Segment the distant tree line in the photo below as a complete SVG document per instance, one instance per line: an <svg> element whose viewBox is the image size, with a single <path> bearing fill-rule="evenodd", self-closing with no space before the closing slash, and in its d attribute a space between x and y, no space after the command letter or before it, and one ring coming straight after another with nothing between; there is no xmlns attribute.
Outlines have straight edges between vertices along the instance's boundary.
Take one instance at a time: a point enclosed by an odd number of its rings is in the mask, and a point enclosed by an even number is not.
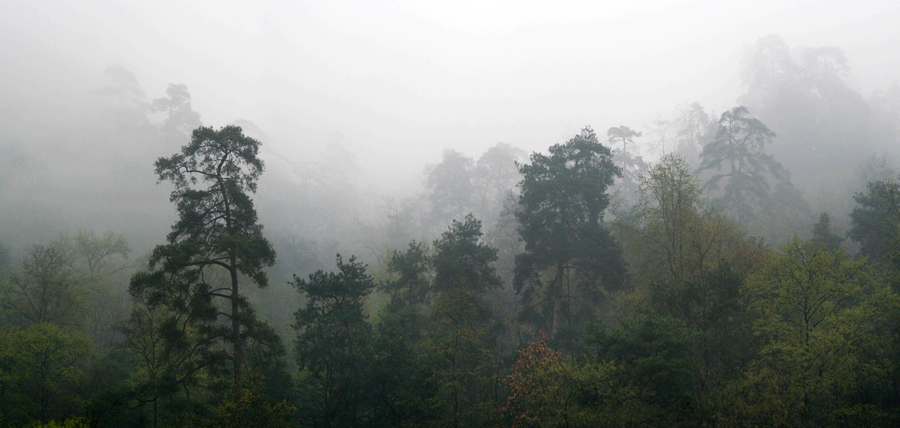
<svg viewBox="0 0 900 428"><path fill-rule="evenodd" d="M715 116L696 104L687 104L673 121L660 120L642 133L626 126L608 128L604 141L590 127L531 156L507 144L497 144L477 160L448 149L439 163L426 168L423 195L389 204L383 225L373 230L373 264L349 253L328 255L331 268L318 268L324 240L293 240L262 226L254 199L264 173L260 141L235 124L216 129L200 125L185 88L177 84L149 106L168 115L160 130L190 142L154 164L157 179L170 185L177 217L164 243L136 259L124 234L83 230L31 247L19 261L0 246L0 426L16 427L559 426L897 426L900 421L900 177L878 158L863 164L864 185L847 202L850 212L816 211L793 184L791 172L810 166L795 158L785 162L777 143L802 135L780 116L789 102L837 107L855 99L839 78L845 62L839 52L814 50L797 65L778 38L762 39L749 67L747 103ZM143 97L129 73L112 69L117 84L97 92L129 107ZM657 140L659 159L646 162L637 147L638 138ZM341 220L302 219L323 235L337 229ZM784 84L802 82L803 98L782 98ZM316 207L295 215L315 215Z"/></svg>

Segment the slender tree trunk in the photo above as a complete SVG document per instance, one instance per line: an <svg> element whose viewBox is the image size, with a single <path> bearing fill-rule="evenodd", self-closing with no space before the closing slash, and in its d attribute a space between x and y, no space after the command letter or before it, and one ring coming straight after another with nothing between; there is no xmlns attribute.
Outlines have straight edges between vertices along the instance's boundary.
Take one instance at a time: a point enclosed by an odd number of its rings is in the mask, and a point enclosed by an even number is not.
<svg viewBox="0 0 900 428"><path fill-rule="evenodd" d="M242 339L240 330L239 299L239 288L237 264L235 250L232 244L228 251L229 259L228 267L231 279L231 284L232 292L230 297L231 303L231 318L233 341L233 352L232 357L234 376L234 384L235 394L239 391L241 382L242 368ZM224 204L225 214L226 232L229 236L235 234L234 226L232 221L231 200L227 191L227 185L221 177L221 169L225 159L224 157L217 170L219 187L221 190Z"/></svg>
<svg viewBox="0 0 900 428"><path fill-rule="evenodd" d="M234 385L236 390L240 387L242 371L242 338L240 330L240 318L238 301L239 291L238 278L235 257L233 253L231 256L231 264L232 268L230 269L232 286L231 305L231 315L233 339L233 351Z"/></svg>
<svg viewBox="0 0 900 428"><path fill-rule="evenodd" d="M553 305L553 315L551 327L551 337L555 337L559 329L561 315L562 287L564 268L563 262L559 262L557 265L557 271L552 291Z"/></svg>

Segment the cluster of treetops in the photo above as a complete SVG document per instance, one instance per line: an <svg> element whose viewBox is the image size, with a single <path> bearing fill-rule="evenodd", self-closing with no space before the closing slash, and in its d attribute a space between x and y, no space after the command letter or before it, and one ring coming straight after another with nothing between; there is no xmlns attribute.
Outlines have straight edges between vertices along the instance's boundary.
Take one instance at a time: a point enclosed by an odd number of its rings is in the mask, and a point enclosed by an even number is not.
<svg viewBox="0 0 900 428"><path fill-rule="evenodd" d="M501 218L513 219L521 246L508 282L497 273L498 250L484 243L481 221L470 214L451 221L438 239L391 251L376 277L353 257L336 256L336 268L291 281L304 302L294 312L292 347L254 309L251 290L269 285L266 270L277 258L258 221L252 198L263 169L259 141L244 135L240 127L198 128L181 152L155 162L157 177L174 185L171 197L179 216L164 244L157 246L130 278L127 297L103 292L126 269L127 241L123 235L80 232L33 248L18 269L4 268L0 345L0 422L4 426L81 427L268 426L893 426L900 422L900 298L900 181L870 182L866 191L856 195L849 235L858 246L852 255L824 213L807 240L796 235L775 248L747 235L740 223L770 208L769 182L784 177L785 171L765 149L774 134L742 106L721 114L715 133L700 155L700 172L711 171L704 183L684 158L671 153L649 167L627 149L637 133L626 127L610 128L607 148L590 128L517 166L521 178ZM128 301L126 313L109 313L116 299ZM605 218L612 197L619 206Z"/></svg>
<svg viewBox="0 0 900 428"><path fill-rule="evenodd" d="M797 216L815 216L770 148L775 133L743 106L712 119L697 105L687 106L680 119L677 148L660 138L662 157L650 165L635 153L636 131L624 126L609 128L604 143L590 128L525 160L507 144L493 148L476 163L453 150L427 172L425 207L405 202L389 214L378 261L367 266L353 256L332 258L333 267L291 277L293 300L283 293L282 271L304 253L262 227L252 198L263 170L259 142L237 126L201 128L184 85L176 85L150 108L169 114L162 128L172 138L192 129L189 145L155 163L157 179L171 185L177 219L163 245L133 261L125 235L79 231L31 248L19 264L0 246L0 427L239 427L720 426L898 426L900 415L900 178L869 162L867 186L848 198L846 237L824 213L800 230ZM891 124L845 86L840 74L847 61L838 50L810 50L797 65L779 38L762 38L745 74L749 93L743 98L789 141L819 140L819 146L794 144L777 152L832 171L855 150L842 142L891 140ZM343 212L295 215L322 230ZM132 75L117 93L137 87ZM410 243L410 230L427 232Z"/></svg>

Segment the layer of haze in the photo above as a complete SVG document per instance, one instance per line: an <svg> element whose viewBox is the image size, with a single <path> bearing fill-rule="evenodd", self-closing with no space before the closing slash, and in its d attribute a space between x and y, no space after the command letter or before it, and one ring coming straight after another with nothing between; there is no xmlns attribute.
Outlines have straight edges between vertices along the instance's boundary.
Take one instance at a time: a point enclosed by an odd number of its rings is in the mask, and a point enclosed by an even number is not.
<svg viewBox="0 0 900 428"><path fill-rule="evenodd" d="M84 149L91 143L67 141L66 130L90 125L94 106L87 93L108 83L103 71L115 63L134 73L148 99L161 96L170 82L186 84L204 125L218 127L239 119L253 121L271 139L263 141L265 157L299 163L320 155L329 141L339 140L355 156L367 187L386 194L419 186L424 165L438 162L445 147L476 157L500 141L531 151L543 151L590 124L602 135L609 126L627 125L639 130L685 101L695 101L717 113L733 107L742 91L740 75L744 55L760 37L777 33L792 47L835 46L844 51L852 68L849 83L865 96L900 79L900 3L885 1L658 2L493 2L345 1L248 3L212 1L82 2L48 1L0 1L0 142L37 156L27 168L47 168ZM82 175L70 175L72 188L97 170L86 164ZM152 156L138 176L152 184ZM0 169L19 162L9 157ZM55 193L48 189L47 205Z"/></svg>

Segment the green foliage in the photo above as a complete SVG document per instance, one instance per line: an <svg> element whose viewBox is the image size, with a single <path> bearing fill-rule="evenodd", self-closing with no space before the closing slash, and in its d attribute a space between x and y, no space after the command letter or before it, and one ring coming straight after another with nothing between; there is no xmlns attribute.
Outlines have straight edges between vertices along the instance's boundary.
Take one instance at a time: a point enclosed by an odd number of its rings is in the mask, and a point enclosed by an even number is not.
<svg viewBox="0 0 900 428"><path fill-rule="evenodd" d="M762 252L758 246L745 240L739 228L718 212L706 205L698 180L682 157L667 154L642 177L639 201L630 216L617 221L616 226L624 240L630 265L635 267L636 293L640 310L647 311L647 304L660 316L674 317L691 335L689 356L698 364L691 370L691 377L698 395L708 394L717 385L738 371L752 356L754 351L745 299L740 293L745 273L759 264Z"/></svg>
<svg viewBox="0 0 900 428"><path fill-rule="evenodd" d="M531 154L531 164L519 165L523 176L519 201L521 208L515 215L520 224L519 232L525 244L526 253L517 256L514 283L531 309L527 317L539 325L547 325L554 337L562 325L563 305L565 301L567 319L578 313L571 303L581 299L569 290L581 289L582 299L594 300L602 286L617 288L622 284L624 268L618 247L601 224L603 213L609 203L606 190L622 172L613 162L610 150L599 143L596 134L588 127L564 144L551 146L549 156L538 153ZM564 286L565 272L576 267L580 281L569 287ZM544 285L540 278L543 270L555 267L555 276L550 284Z"/></svg>
<svg viewBox="0 0 900 428"><path fill-rule="evenodd" d="M380 288L390 293L390 301L379 311L374 330L372 377L373 392L372 403L374 424L378 426L421 426L436 418L434 399L437 393L437 388L431 377L429 366L421 354L422 344L429 332L429 317L425 316L431 296L434 258L429 254L427 245L413 241L405 252L394 251L386 266L391 276Z"/></svg>
<svg viewBox="0 0 900 428"><path fill-rule="evenodd" d="M374 329L372 377L373 393L373 424L379 426L421 426L435 418L433 398L438 392L430 376L426 362L421 356L419 351L429 329L428 320L424 313L431 289L432 259L424 243L411 242L405 252L394 251L387 264L387 268L392 277L379 288L390 293L390 301L380 310Z"/></svg>
<svg viewBox="0 0 900 428"><path fill-rule="evenodd" d="M373 289L375 285L363 264L356 262L352 256L347 264L337 255L337 273L314 272L307 281L294 276L294 286L306 299L306 305L295 313L297 336L295 344L300 375L298 381L301 398L298 404L302 423L307 426L359 426L367 421L366 409L370 390L368 366L372 352L371 347L372 332L363 308L363 300Z"/></svg>
<svg viewBox="0 0 900 428"><path fill-rule="evenodd" d="M900 180L871 182L867 184L865 193L858 193L853 197L857 204L853 209L850 215L852 223L849 235L852 239L860 244L860 252L874 261L885 263L894 268L900 265L900 208Z"/></svg>
<svg viewBox="0 0 900 428"><path fill-rule="evenodd" d="M3 278L6 274L7 271L11 268L12 264L9 248L0 241L0 278Z"/></svg>
<svg viewBox="0 0 900 428"><path fill-rule="evenodd" d="M738 228L716 211L706 206L698 179L692 172L684 159L676 155L666 155L641 178L638 202L631 216L615 223L626 243L630 262L635 268L635 276L645 284L657 284L667 287L673 287L685 281L692 280L709 271L722 259L735 257L743 246L742 237Z"/></svg>
<svg viewBox="0 0 900 428"><path fill-rule="evenodd" d="M207 418L209 414L210 390L219 387L215 369L224 359L223 351L215 349L215 339L210 336L210 328L205 326L203 321L213 322L215 313L207 307L201 309L196 305L178 304L178 298L149 305L147 296L138 295L128 319L120 327L125 337L122 347L134 361L135 367L125 384L113 392L116 397L106 404L112 413L118 408L138 409L141 417L146 419L151 426L167 426L189 417L192 413L199 412Z"/></svg>
<svg viewBox="0 0 900 428"><path fill-rule="evenodd" d="M891 319L898 309L898 298L885 285L874 277L865 260L851 260L841 250L830 251L820 242L795 239L783 246L767 265L748 281L747 293L759 318L754 330L765 340L757 361L750 365L744 376L726 389L727 402L722 403L724 418L733 421L750 420L767 425L814 426L833 426L854 425L883 418L878 412L863 411L867 405L875 405L857 394L881 383L892 367L885 345L889 339Z"/></svg>
<svg viewBox="0 0 900 428"><path fill-rule="evenodd" d="M436 418L433 399L437 393L437 388L429 370L429 366L420 353L422 344L426 337L429 319L422 314L417 306L395 297L381 311L374 329L372 378L373 396L373 424L379 426L421 426Z"/></svg>
<svg viewBox="0 0 900 428"><path fill-rule="evenodd" d="M175 202L179 216L167 238L169 243L155 247L149 259L148 270L132 276L129 290L136 304L123 328L127 346L135 355L140 368L132 377L130 386L124 393L131 406L150 413L153 424L209 415L211 405L224 391L224 379L231 367L232 388L240 388L245 357L255 366L279 358L285 352L280 339L267 324L258 319L239 287L243 281L263 287L268 283L264 267L274 264L275 252L264 237L249 193L255 192L264 165L258 156L260 142L243 135L241 127L227 126L219 130L203 127L194 130L191 142L169 158L159 158L155 164L157 177L175 184L170 199ZM244 353L255 352L248 359Z"/></svg>
<svg viewBox="0 0 900 428"><path fill-rule="evenodd" d="M610 362L573 361L548 347L544 337L519 351L519 358L513 367L510 375L501 380L511 391L505 404L497 409L499 413L510 418L511 426L534 427L557 427L562 426L585 427L613 427L637 425L645 425L650 422L646 406L641 402L638 389L620 380L622 367Z"/></svg>
<svg viewBox="0 0 900 428"><path fill-rule="evenodd" d="M437 292L448 292L460 288L469 290L478 295L491 288L497 287L502 283L491 265L497 258L497 250L479 242L482 235L480 222L469 213L462 222L454 220L448 230L433 244L435 251L432 261L435 270L434 287Z"/></svg>
<svg viewBox="0 0 900 428"><path fill-rule="evenodd" d="M82 286L68 266L71 262L71 258L67 251L59 244L35 245L25 258L20 273L12 276L9 287L2 293L7 296L2 303L4 311L10 322L20 325L33 325L43 323L52 323L65 327L73 327L80 326L87 306Z"/></svg>
<svg viewBox="0 0 900 428"><path fill-rule="evenodd" d="M613 164L610 150L598 142L596 134L588 127L564 144L558 144L551 147L549 157L539 153L531 154L531 164L519 165L524 180L520 183L522 211L517 216L521 224L520 232L526 243L526 249L537 258L538 267L551 266L558 260L568 261L574 258L574 248L580 239L579 232L589 226L597 226L608 203L606 190L621 173L620 169Z"/></svg>
<svg viewBox="0 0 900 428"><path fill-rule="evenodd" d="M285 428L292 427L292 416L296 409L285 401L275 403L265 395L265 381L258 376L251 375L241 387L216 409L217 418L200 422L200 426L228 428L254 428L258 427L277 428Z"/></svg>
<svg viewBox="0 0 900 428"><path fill-rule="evenodd" d="M220 266L235 274L239 272L260 286L267 286L267 280L263 267L274 264L275 253L268 241L262 235L262 226L257 223L257 214L247 192L256 192L258 178L263 170L263 162L258 157L260 142L243 135L240 127L226 126L218 131L204 127L195 130L190 144L183 147L181 152L169 158L159 158L155 164L159 179L173 182L175 186L170 198L177 206L179 219L168 236L169 245L156 247L150 260L151 268L160 263L165 270L172 272L192 267ZM208 187L198 189L192 188L199 182Z"/></svg>
<svg viewBox="0 0 900 428"><path fill-rule="evenodd" d="M123 235L109 231L99 236L92 231L79 230L75 235L64 233L48 244L34 246L24 259L20 270L10 273L8 281L0 282L0 316L10 323L20 325L50 322L64 327L83 328L88 332L98 350L105 350L112 346L115 324L121 320L126 312L126 306L119 298L124 289L120 281L124 280L124 271L129 268L126 257L130 251L127 240Z"/></svg>
<svg viewBox="0 0 900 428"><path fill-rule="evenodd" d="M229 338L233 350L228 358L232 361L235 384L239 383L242 365L244 337L267 336L265 326L256 322L239 288L239 273L260 287L267 286L267 277L263 268L274 263L275 253L271 245L262 235L262 226L257 223L257 214L247 192L256 192L256 182L263 170L263 162L258 157L260 142L243 135L241 127L227 126L217 131L207 127L195 129L191 142L170 158L159 158L155 164L159 179L170 181L176 186L170 197L177 207L179 218L167 238L169 243L155 248L149 262L151 273L135 275L130 286L134 297L146 295L148 304L166 304L174 307L176 312L191 312L191 322L205 323L202 334ZM232 326L228 335L211 326L219 317L213 302L214 296L230 302L230 314L225 314ZM223 268L230 277L229 283L220 285L213 282L213 271Z"/></svg>
<svg viewBox="0 0 900 428"><path fill-rule="evenodd" d="M61 421L50 421L45 423L33 422L27 425L27 428L90 428L91 426L86 418L80 417L75 417L71 418L67 418Z"/></svg>
<svg viewBox="0 0 900 428"><path fill-rule="evenodd" d="M436 413L436 425L441 426L481 426L491 421L492 398L490 392L496 381L496 373L493 364L492 352L494 345L489 329L491 311L483 299L484 292L501 285L492 264L496 259L497 250L480 242L482 224L469 214L463 222L455 221L434 245L435 253L432 259L435 289L439 293L437 302L431 307L428 334L418 347L430 384L437 388L429 403Z"/></svg>
<svg viewBox="0 0 900 428"><path fill-rule="evenodd" d="M715 120L697 104L685 105L673 121L657 120L650 130L664 153L658 163L649 169L633 146L642 133L624 126L608 128L604 147L590 128L523 163L524 152L501 143L476 161L451 149L426 170L426 194L392 204L384 230L366 222L350 228L354 198L367 196L354 187L355 157L337 143L329 145L325 162L304 164L299 177L270 194L283 209L267 209L281 219L279 249L293 256L273 270L276 251L263 234L253 199L263 168L259 143L235 126L194 129L188 145L154 163L157 177L169 186L178 217L165 242L147 256L145 269L133 275L130 244L123 234L79 231L22 251L24 262L15 267L9 251L0 245L0 426L75 427L502 426L897 426L900 422L900 299L888 286L900 284L900 184L883 161L873 160L860 177L872 182L857 196L849 235L860 245L861 258L848 257L830 216L822 213L808 242L795 238L777 251L769 251L755 235L778 244L813 222L802 196L771 152L794 154L777 158L818 172L827 164L831 183L846 186L838 177L876 141L896 141L896 93L878 94L866 101L846 86L847 59L835 48L808 49L796 61L778 37L767 37L750 53L745 100L759 118L738 106ZM118 98L118 129L110 129L110 142L152 133L143 148L159 147L159 139L182 140L200 123L186 86L171 84L164 97L147 104L132 73L113 66L114 85L94 92ZM319 271L351 234L361 234L385 263L372 277L363 263L338 257L335 272ZM13 156L0 193L25 198L35 181L33 154L0 150ZM285 362L282 338L253 310L258 301L268 306L280 329L294 330L293 362ZM263 298L254 290L286 281L291 272L298 295ZM130 168L141 153L110 145L100 152ZM107 177L94 193L140 194ZM603 220L615 197L613 230L622 250ZM25 174L26 188L8 187L17 174ZM41 219L42 208L10 211ZM147 111L164 120L160 130L151 125ZM130 299L122 299L125 275L130 277ZM777 130L783 144L770 146ZM831 149L843 156L823 159Z"/></svg>
<svg viewBox="0 0 900 428"><path fill-rule="evenodd" d="M493 360L491 354L492 343L486 327L491 315L489 309L478 295L471 290L462 288L455 288L445 292L432 309L429 334L420 346L420 352L426 364L429 375L428 381L436 385L437 393L432 399L432 405L437 412L436 426L481 426L490 422L492 405L489 392L494 379Z"/></svg>
<svg viewBox="0 0 900 428"><path fill-rule="evenodd" d="M387 264L388 273L397 276L384 284L381 288L389 293L393 299L398 299L410 304L424 303L431 288L428 276L430 272L431 258L428 253L428 249L425 243L412 241L406 251L402 252L394 250Z"/></svg>
<svg viewBox="0 0 900 428"><path fill-rule="evenodd" d="M92 352L89 339L82 333L63 329L51 323L38 323L24 329L0 327L0 415L4 415L4 422L21 424L27 420L47 421L63 418L78 413L80 404L78 388L85 380L85 373L80 365Z"/></svg>
<svg viewBox="0 0 900 428"><path fill-rule="evenodd" d="M821 213L819 220L816 224L813 225L812 232L813 237L812 239L822 244L829 251L835 251L841 248L844 238L836 233L831 225L829 217L827 213Z"/></svg>
<svg viewBox="0 0 900 428"><path fill-rule="evenodd" d="M625 378L639 389L646 402L654 407L660 422L674 423L686 420L692 416L695 396L695 388L693 377L697 364L691 352L697 337L695 332L685 327L680 320L673 317L652 312L643 312L621 320L621 328L610 330L595 325L589 332L588 343L600 359L614 361L623 365Z"/></svg>
<svg viewBox="0 0 900 428"><path fill-rule="evenodd" d="M132 270L132 265L128 259L131 249L127 239L124 235L109 231L98 234L92 231L80 230L73 234L62 234L52 245L59 245L68 255L68 266L80 286L79 292L84 297L86 305L83 318L84 327L98 351L105 351L113 347L118 337L117 325L127 317L128 305L121 297L127 290L127 276Z"/></svg>
<svg viewBox="0 0 900 428"><path fill-rule="evenodd" d="M754 356L757 349L751 330L752 316L748 310L745 296L741 293L745 280L744 275L733 269L730 264L723 262L713 270L671 287L654 287L651 300L660 311L675 317L686 327L694 331L695 339L692 353L698 364L698 371L695 375L696 382L702 393L708 392L721 382L733 376Z"/></svg>
<svg viewBox="0 0 900 428"><path fill-rule="evenodd" d="M127 237L112 231L107 231L98 236L94 231L80 230L73 235L63 234L57 242L69 255L71 269L82 276L109 276L127 268L126 259L131 252Z"/></svg>

